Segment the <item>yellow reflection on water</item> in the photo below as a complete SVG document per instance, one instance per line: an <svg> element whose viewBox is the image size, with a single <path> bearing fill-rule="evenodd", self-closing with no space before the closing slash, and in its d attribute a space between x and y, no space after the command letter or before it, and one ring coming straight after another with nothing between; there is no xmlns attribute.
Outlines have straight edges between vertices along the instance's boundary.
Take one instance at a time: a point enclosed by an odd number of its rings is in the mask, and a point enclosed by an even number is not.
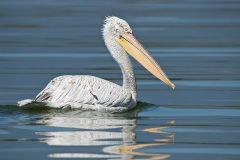
<svg viewBox="0 0 240 160"><path fill-rule="evenodd" d="M165 159L170 157L170 155L168 154L154 154L139 152L135 151L135 150L144 148L154 146L163 145L161 144L150 143L148 144L143 144L129 145L116 147L116 151L117 150L119 154L128 155L132 155L145 156L149 157L146 159L156 159L160 160Z"/></svg>
<svg viewBox="0 0 240 160"><path fill-rule="evenodd" d="M168 158L172 155L168 154L152 154L148 153L138 152L135 150L142 149L149 147L158 146L164 145L170 142L174 142L174 134L163 130L170 127L157 127L155 128L149 128L143 129L144 132L155 133L159 133L157 134L163 135L164 138L156 139L151 140L155 143L136 144L132 145L125 145L117 147L116 148L119 153L123 154L134 155L138 155L147 156L150 157L146 159L156 159L160 160ZM160 143L163 142L165 143Z"/></svg>
<svg viewBox="0 0 240 160"><path fill-rule="evenodd" d="M155 128L147 128L142 131L144 131L152 133L158 133L166 136L164 137L166 138L156 139L154 141L166 143L174 142L175 138L175 134L173 133L164 131L164 129L170 128L168 127L157 127Z"/></svg>

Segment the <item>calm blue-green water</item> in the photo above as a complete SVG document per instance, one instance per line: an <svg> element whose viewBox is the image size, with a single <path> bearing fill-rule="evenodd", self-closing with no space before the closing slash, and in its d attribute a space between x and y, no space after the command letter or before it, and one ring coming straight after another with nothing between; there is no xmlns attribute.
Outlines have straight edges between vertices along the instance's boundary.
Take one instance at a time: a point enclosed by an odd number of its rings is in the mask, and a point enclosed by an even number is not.
<svg viewBox="0 0 240 160"><path fill-rule="evenodd" d="M212 0L134 1L115 1L105 0L99 1L61 0L20 0L0 0L0 159L53 159L57 158L84 159L168 159L221 160L219 159L237 160L240 156L240 12L240 2L229 0ZM176 86L174 90L160 82L135 61L133 60L138 86L138 97L139 103L135 109L123 114L107 114L92 112L82 112L78 110L63 110L51 109L41 106L35 106L24 108L20 108L15 105L18 100L35 97L46 85L53 78L60 75L73 74L89 74L110 80L121 85L122 77L119 68L108 52L101 37L101 29L104 17L109 15L118 16L128 21L134 33L159 63Z"/></svg>

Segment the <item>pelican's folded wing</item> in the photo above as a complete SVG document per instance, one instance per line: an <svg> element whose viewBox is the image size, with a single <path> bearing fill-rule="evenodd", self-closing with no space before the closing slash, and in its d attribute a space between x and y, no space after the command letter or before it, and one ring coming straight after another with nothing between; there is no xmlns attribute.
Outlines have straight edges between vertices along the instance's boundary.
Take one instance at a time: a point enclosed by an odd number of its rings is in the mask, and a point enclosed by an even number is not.
<svg viewBox="0 0 240 160"><path fill-rule="evenodd" d="M34 101L37 102L49 102L62 104L73 103L85 104L94 105L100 105L108 107L122 107L122 106L126 107L132 101L132 97L131 92L125 89L118 85L100 78L92 76L61 76L53 79L36 97Z"/></svg>

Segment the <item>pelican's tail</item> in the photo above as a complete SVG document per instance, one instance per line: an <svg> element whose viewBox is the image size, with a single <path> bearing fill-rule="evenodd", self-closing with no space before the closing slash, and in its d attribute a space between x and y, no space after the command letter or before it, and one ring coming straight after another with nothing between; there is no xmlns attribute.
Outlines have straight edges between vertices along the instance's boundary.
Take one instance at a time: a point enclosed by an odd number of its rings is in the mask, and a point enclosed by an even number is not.
<svg viewBox="0 0 240 160"><path fill-rule="evenodd" d="M24 99L26 100L22 100L17 102L17 106L21 106L20 107L31 103L35 101L31 99Z"/></svg>

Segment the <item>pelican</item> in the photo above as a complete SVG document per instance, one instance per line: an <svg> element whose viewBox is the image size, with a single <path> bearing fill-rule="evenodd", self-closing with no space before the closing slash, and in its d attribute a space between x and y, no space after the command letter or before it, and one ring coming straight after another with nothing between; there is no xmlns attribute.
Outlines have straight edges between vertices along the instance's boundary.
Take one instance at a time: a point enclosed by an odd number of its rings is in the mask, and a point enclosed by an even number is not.
<svg viewBox="0 0 240 160"><path fill-rule="evenodd" d="M119 113L124 112L136 106L137 100L137 95L134 71L128 55L129 54L134 58L151 73L160 80L174 89L175 85L172 83L158 64L138 40L133 35L132 30L127 22L124 20L114 16L110 16L105 19L102 30L104 42L112 56L119 65L123 75L123 82L122 86L100 78L88 75L66 75L57 77L50 81L46 87L37 95L35 99L27 99L18 102L18 106L23 106L30 103L43 103L47 106L57 108L76 108L101 111L113 113Z"/></svg>

